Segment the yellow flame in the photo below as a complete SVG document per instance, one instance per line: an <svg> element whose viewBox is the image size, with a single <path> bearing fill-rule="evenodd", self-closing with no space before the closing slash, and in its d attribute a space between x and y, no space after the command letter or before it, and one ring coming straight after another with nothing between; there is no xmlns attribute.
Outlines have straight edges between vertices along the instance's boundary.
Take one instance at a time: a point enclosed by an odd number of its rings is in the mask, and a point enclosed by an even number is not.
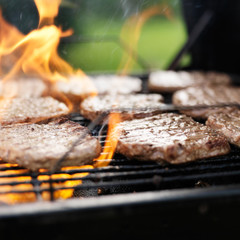
<svg viewBox="0 0 240 240"><path fill-rule="evenodd" d="M111 161L117 145L119 136L120 136L120 132L119 128L117 128L118 123L122 122L121 121L121 117L119 113L111 113L109 116L109 121L107 137L105 141L105 145L101 154L98 158L94 159L95 162L94 167L103 167L108 166Z"/></svg>
<svg viewBox="0 0 240 240"><path fill-rule="evenodd" d="M0 172L0 184L7 184L0 186L0 192L4 192L23 191L22 193L16 193L0 194L0 202L3 202L7 204L14 204L28 202L33 202L37 200L36 194L33 192L34 188L32 184L27 182L32 180L32 176L27 176L11 177L11 175L18 175L24 174L30 172L26 169L21 169L17 170L8 170ZM67 199L73 197L74 187L78 186L78 185L82 184L82 180L78 180L83 178L89 174L87 171L82 173L67 174L63 173L59 174L54 174L51 176L54 181L53 186L55 188L68 188L70 189L56 190L54 192L54 199ZM49 183L41 183L41 181L49 181L50 178L49 175L39 175L37 179L38 179L41 184L39 190L48 189L42 192L41 196L43 200L50 200L49 186L50 187ZM86 165L84 166L79 166L65 167L61 168L62 171L84 169L88 170L94 167L90 165ZM1 167L9 168L19 166L16 164L4 164L0 162ZM38 171L43 173L48 170L42 169ZM8 185L8 183L15 183L12 185ZM69 180L63 180L67 178ZM30 192L23 192L28 191ZM22 184L16 184L21 183Z"/></svg>
<svg viewBox="0 0 240 240"><path fill-rule="evenodd" d="M38 75L45 79L55 82L60 80L67 81L69 75L79 75L83 77L85 75L80 69L75 71L67 62L60 57L57 51L61 38L69 36L74 33L71 29L64 32L60 27L53 25L54 19L58 14L58 10L61 0L35 0L35 3L39 11L40 20L39 25L40 28L32 31L29 34L25 35L20 32L13 26L9 24L3 19L1 10L0 14L0 74L5 74L4 80L9 79L16 75L23 73L33 75ZM9 62L9 64L5 63Z"/></svg>
<svg viewBox="0 0 240 240"><path fill-rule="evenodd" d="M46 25L53 25L54 23L54 19L58 14L59 7L61 3L61 0L34 0L39 12L39 27Z"/></svg>
<svg viewBox="0 0 240 240"><path fill-rule="evenodd" d="M59 174L54 174L51 176L53 180L64 179L70 179L63 182L57 182L53 183L53 187L55 188L59 188L63 187L65 188L69 188L71 189L58 190L54 191L54 198L57 199L65 199L70 198L73 196L74 188L75 187L81 184L82 184L82 180L78 180L78 178L83 178L89 174L90 173L84 173L67 174L63 173ZM90 165L86 165L84 166L80 166L64 167L60 169L63 171L74 169L74 170L81 169L91 169L94 167ZM49 191L45 191L42 195L45 200L49 200L50 199L50 195ZM40 175L37 179L41 181L50 179L48 175ZM43 188L50 188L49 183L44 183L40 186Z"/></svg>

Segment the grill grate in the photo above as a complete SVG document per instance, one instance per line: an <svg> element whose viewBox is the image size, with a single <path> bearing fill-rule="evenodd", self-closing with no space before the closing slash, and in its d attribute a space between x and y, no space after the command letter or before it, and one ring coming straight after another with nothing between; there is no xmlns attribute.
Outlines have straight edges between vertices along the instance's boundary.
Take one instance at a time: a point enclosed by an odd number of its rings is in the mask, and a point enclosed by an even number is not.
<svg viewBox="0 0 240 240"><path fill-rule="evenodd" d="M232 145L232 150L230 154L181 165L168 165L162 166L152 162L146 162L130 161L123 156L116 153L109 166L100 168L73 168L56 171L53 176L50 172L41 171L39 172L31 172L16 165L8 164L0 162L0 197L9 194L26 194L31 193L35 195L35 200L49 199L53 199L57 198L56 193L61 190L73 190L72 196L83 197L122 193L160 190L165 189L190 188L227 184L240 183L240 150ZM70 118L84 126L88 126L89 122L78 114L74 114ZM101 129L99 125L92 130L93 135L97 136ZM43 193L48 194L46 198ZM69 185L69 181L74 184ZM103 138L102 144L105 143Z"/></svg>
<svg viewBox="0 0 240 240"><path fill-rule="evenodd" d="M0 204L6 202L4 197L13 194L18 194L17 198L11 203L22 202L20 195L23 196L24 202L29 201L53 200L62 197L66 198L72 197L85 197L112 194L151 191L169 189L192 188L240 183L240 149L231 145L231 151L228 155L216 157L179 165L167 165L163 166L153 162L142 162L130 160L119 154L115 154L108 167L94 168L90 166L83 168L78 167L63 169L53 173L44 171L32 172L13 164L6 164L0 160ZM89 121L85 119L79 114L71 114L70 119L86 127L92 126L89 128L94 136L101 136L100 143L104 146L107 129L103 129L102 126L96 126ZM148 92L146 77L142 75L143 83L143 92ZM170 104L172 95L168 94L164 94L165 102ZM71 191L66 197L61 191L64 190Z"/></svg>

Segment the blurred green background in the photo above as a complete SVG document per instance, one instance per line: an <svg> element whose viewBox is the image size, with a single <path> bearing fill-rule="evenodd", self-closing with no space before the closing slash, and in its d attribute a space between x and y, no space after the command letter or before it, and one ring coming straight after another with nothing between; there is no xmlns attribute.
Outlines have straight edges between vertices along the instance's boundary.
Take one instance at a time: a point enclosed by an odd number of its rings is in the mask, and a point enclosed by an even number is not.
<svg viewBox="0 0 240 240"><path fill-rule="evenodd" d="M142 73L157 69L166 69L169 64L186 40L186 31L181 11L181 0L81 0L63 0L60 9L56 24L62 26L65 30L71 27L74 31L74 38L64 39L61 43L59 50L60 55L76 68L80 68L87 73L97 73L106 72L113 73L117 71L123 55L128 51L128 41L125 41L123 46L120 41L121 30L125 22L133 15L138 14L152 6L160 4L168 5L162 10L166 12L168 7L172 12L172 16L170 20L163 16L154 16L145 23L142 29L139 41L136 48L138 57L129 73ZM23 0L19 1L13 0L0 0L0 5L6 19L17 26L22 32L26 33L37 27L38 17L37 11L33 0ZM184 66L190 62L189 58L185 57L182 62Z"/></svg>

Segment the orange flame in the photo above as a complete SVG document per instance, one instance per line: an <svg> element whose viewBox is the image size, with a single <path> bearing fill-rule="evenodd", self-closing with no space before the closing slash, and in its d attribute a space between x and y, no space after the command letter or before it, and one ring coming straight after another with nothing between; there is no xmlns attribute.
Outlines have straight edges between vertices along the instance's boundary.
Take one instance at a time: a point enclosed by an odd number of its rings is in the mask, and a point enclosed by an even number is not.
<svg viewBox="0 0 240 240"><path fill-rule="evenodd" d="M32 178L31 176L19 176L15 177L14 175L28 174L30 172L26 169L21 169L17 170L8 170L0 172L0 192L12 192L5 194L0 194L0 202L3 202L7 204L14 204L28 202L33 202L37 200L37 196L33 191L37 189L31 184ZM53 183L54 191L54 199L67 199L73 197L74 188L82 183L81 179L88 175L88 172L83 173L65 174L54 174L51 176L53 181L56 181ZM50 178L49 175L39 175L37 179L38 179L40 184L39 189L40 191L46 189L48 190L42 192L41 197L44 200L50 200L49 186L50 187L49 183L41 181L49 181ZM86 165L84 166L64 167L60 169L63 171L74 169L75 170L81 169L86 169L86 171L94 167L90 165ZM4 168L9 168L19 166L16 164L8 164L0 162L0 166ZM40 169L41 174L47 171L44 169ZM14 193L14 191L18 191L22 193ZM7 185L12 183L14 185ZM69 188L67 189L60 189L62 188Z"/></svg>
<svg viewBox="0 0 240 240"><path fill-rule="evenodd" d="M1 182L0 191L3 192L12 191L10 192L19 191L30 191L34 190L32 184L28 183L21 183L23 182L27 182L31 181L31 177L30 176L12 177L10 176L13 174L22 174L27 173L28 170L24 170L20 169L22 170L9 170L2 172L0 172ZM5 203L8 204L13 204L27 202L32 202L36 200L36 196L34 192L28 192L26 193L21 193L23 194L16 193L12 193L0 195L0 201ZM9 164L5 164L2 166L7 167L11 167L16 166L18 165ZM6 185L10 182L16 184L12 186L10 185Z"/></svg>
<svg viewBox="0 0 240 240"><path fill-rule="evenodd" d="M159 14L163 14L170 19L171 15L171 11L167 5L156 5L158 6L153 6L145 10L140 14L132 16L124 25L121 34L122 38L127 36L130 46L130 51L127 59L123 57L119 68L121 69L120 72L121 75L127 75L128 71L132 68L133 63L132 58L136 48L140 37L142 27L147 20L152 17ZM95 161L94 167L103 167L108 166L111 161L116 148L118 142L118 138L120 135L120 131L117 127L117 124L121 122L121 117L119 113L111 113L109 117L109 123L107 136L106 141L103 152L101 154Z"/></svg>
<svg viewBox="0 0 240 240"><path fill-rule="evenodd" d="M32 31L26 35L22 34L17 28L9 24L3 19L1 9L0 10L0 75L3 81L13 78L17 75L26 74L32 76L39 75L42 79L50 81L50 95L54 95L58 99L66 103L71 111L73 108L73 104L68 95L64 94L60 91L55 90L54 84L60 81L68 82L69 78L73 76L80 81L86 82L91 86L93 85L90 80L81 69L75 70L63 59L58 55L58 48L61 38L69 36L73 34L72 30L63 31L61 28L54 25L54 18L58 15L58 11L61 0L34 0L39 12L39 25L38 29ZM88 91L89 95L96 95L96 90L93 86L91 89L92 94Z"/></svg>
<svg viewBox="0 0 240 240"><path fill-rule="evenodd" d="M127 36L130 46L130 51L127 59L123 57L119 68L121 75L127 75L128 71L132 68L133 63L132 58L138 43L140 36L142 27L147 20L152 17L159 14L163 14L170 19L171 15L171 11L167 5L156 5L158 6L153 6L143 11L141 14L135 15L128 19L124 25L121 34L122 38ZM111 113L109 117L109 123L107 136L106 141L103 152L101 154L95 161L94 167L103 167L108 166L111 160L116 148L120 134L119 128L117 128L117 124L121 122L121 117L119 113Z"/></svg>
<svg viewBox="0 0 240 240"><path fill-rule="evenodd" d="M108 166L111 161L116 148L118 142L118 138L120 135L120 131L117 127L118 123L122 122L121 121L121 117L119 113L111 113L109 116L109 121L108 128L107 137L105 141L105 145L101 154L98 158L94 159L95 162L94 167L103 167Z"/></svg>
<svg viewBox="0 0 240 240"><path fill-rule="evenodd" d="M1 9L0 10L0 76L3 76L2 81L8 80L19 74L37 75L54 83L60 80L67 81L69 76L73 75L81 81L82 79L85 85L90 81L80 69L75 70L65 61L59 56L57 51L60 39L71 35L74 31L70 30L64 32L61 28L54 25L54 20L57 15L61 0L34 0L39 12L39 24L38 29L32 31L26 35L22 34L17 28L11 25L4 20ZM10 170L8 171L0 172L0 192L11 191L30 191L26 193L18 193L0 194L0 200L9 204L24 202L36 201L36 194L33 192L34 188L31 182L32 180L31 176L24 177L11 177L12 174L28 173L28 170ZM62 188L70 188L72 189L57 190L53 193L55 198L68 198L72 197L74 187L82 183L80 179L89 174L88 173L64 174L55 174L51 176L54 181L53 187L57 189ZM62 100L71 108L72 106L69 100L64 94L59 92L54 94ZM39 175L37 180L42 181L50 179L48 175ZM48 191L43 191L42 196L43 200L48 200L50 197ZM49 189L49 183L41 183L40 190ZM93 166L82 166L73 168L76 169L93 168ZM12 167L16 165L3 163L3 165ZM11 185L12 182L17 182L17 185ZM8 106L0 106L1 110ZM71 168L62 168L62 170L68 170ZM61 182L56 181L60 178ZM93 88L93 94L96 94ZM64 181L61 179L67 179ZM9 174L6 176L2 175Z"/></svg>
<svg viewBox="0 0 240 240"><path fill-rule="evenodd" d="M39 18L40 16L39 23L39 27L46 25L53 25L54 23L54 19L58 14L59 7L61 3L61 0L34 0L39 12Z"/></svg>
<svg viewBox="0 0 240 240"><path fill-rule="evenodd" d="M54 191L54 199L67 199L72 197L73 196L74 188L75 187L81 184L82 184L82 180L79 180L79 178L83 178L88 175L87 171L86 173L77 173L70 175L72 174L54 174L51 176L53 180L64 179L69 179L71 180L67 180L62 183L54 183L53 186L55 188L68 188L70 189L58 190ZM91 169L94 167L90 165L86 165L84 166L80 166L64 167L60 169L64 171L74 169L74 170L81 169ZM50 199L50 195L49 191L44 191L42 195L43 199L48 200ZM48 175L40 175L37 179L41 181L50 179ZM43 188L49 188L49 183L44 183L40 186Z"/></svg>
<svg viewBox="0 0 240 240"><path fill-rule="evenodd" d="M39 75L44 79L54 82L61 80L66 81L68 75L77 75L81 77L86 77L86 75L80 70L75 71L68 63L59 56L57 51L60 40L63 37L71 36L74 31L70 30L64 32L60 27L53 26L54 20L58 13L58 10L61 0L35 0L35 3L39 11L39 28L30 32L26 36L20 32L15 27L10 25L3 18L0 10L0 74L7 73L3 80L9 79L18 74L23 73L33 75ZM5 63L10 59L12 59L7 67Z"/></svg>
<svg viewBox="0 0 240 240"><path fill-rule="evenodd" d="M165 16L169 19L173 18L172 17L172 12L168 5L164 4L160 5L152 6L140 13L141 14L134 15L127 20L123 27L120 35L122 40L126 38L129 44L129 51L127 57L124 55L122 59L119 67L119 71L120 75L127 75L130 69L132 69L133 63L133 57L135 52L136 54L137 50L137 46L140 38L141 32L143 26L147 20L154 16L163 14Z"/></svg>

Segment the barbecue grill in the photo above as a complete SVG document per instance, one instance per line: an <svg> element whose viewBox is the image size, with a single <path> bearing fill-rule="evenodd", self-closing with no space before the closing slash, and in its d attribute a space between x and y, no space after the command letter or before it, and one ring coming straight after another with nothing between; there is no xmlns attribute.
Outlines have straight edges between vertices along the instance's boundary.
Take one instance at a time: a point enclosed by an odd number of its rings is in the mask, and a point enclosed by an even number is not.
<svg viewBox="0 0 240 240"><path fill-rule="evenodd" d="M82 169L76 168L51 172L32 172L21 167L0 162L0 197L10 194L16 194L20 196L30 196L34 199L32 203L9 205L0 200L0 231L3 238L32 238L36 236L45 238L62 239L79 238L84 236L90 237L114 239L133 238L137 239L146 238L151 239L159 237L171 239L176 238L184 239L221 238L238 233L238 213L240 205L240 151L237 147L231 146L231 152L227 155L179 165L160 165L154 162L141 162L130 160L119 154L115 154L108 167ZM183 54L192 47L213 16L208 12L203 18L204 28L195 29L183 49L179 53L170 68L176 68ZM68 118L84 126L89 127L93 135L99 137L103 146L105 142L107 129L97 124L93 125L79 114L72 114ZM73 190L73 198L66 200L59 200L54 193L68 189ZM140 76L144 85L143 92L148 92L146 81L147 76ZM69 181L82 181L74 186L61 185ZM66 39L66 43L80 41L77 37L72 40ZM165 95L165 100L170 103L171 95ZM80 177L74 177L73 174L85 174ZM43 198L43 193L47 194L47 200ZM27 188L18 188L22 185L27 185ZM23 180L15 180L16 176ZM69 176L63 178L62 174ZM48 176L42 179L41 176Z"/></svg>
<svg viewBox="0 0 240 240"><path fill-rule="evenodd" d="M27 203L8 206L3 202L0 206L0 231L7 236L17 237L21 233L24 238L28 237L27 232L31 229L44 237L47 231L48 236L58 239L73 237L77 234L95 237L102 236L119 239L123 237L135 236L140 238L146 234L150 239L159 236L170 238L177 237L181 234L182 238L191 237L199 239L205 234L222 237L225 232L219 231L219 226L231 228L237 226L237 221L234 217L239 206L240 192L240 149L231 145L232 151L227 155L215 157L181 165L160 165L154 162L141 162L130 160L119 154L115 154L109 166L105 167L95 168L60 170L53 174L68 174L69 178L59 176L54 178L52 172L31 172L27 170L19 173L11 173L11 170L25 170L17 166L0 163L0 180L7 179L0 186L12 186L10 190L0 191L0 197L6 194L33 194L35 198L34 203ZM55 198L54 192L73 188L74 192L72 199L62 200ZM100 138L103 146L105 142L106 130L99 125L94 125L91 129L93 135ZM71 114L70 119L84 126L89 126L90 122L78 114ZM81 180L83 183L73 186L53 185L57 183L63 183L69 180ZM23 184L30 184L33 188L15 189L14 187ZM14 181L14 177L30 177L30 180ZM82 177L70 177L77 173L89 173ZM43 201L43 192L49 194L49 201ZM50 176L44 180L38 180L41 175ZM9 230L14 225L15 232ZM197 231L200 236L195 236ZM143 81L147 80L142 76Z"/></svg>

